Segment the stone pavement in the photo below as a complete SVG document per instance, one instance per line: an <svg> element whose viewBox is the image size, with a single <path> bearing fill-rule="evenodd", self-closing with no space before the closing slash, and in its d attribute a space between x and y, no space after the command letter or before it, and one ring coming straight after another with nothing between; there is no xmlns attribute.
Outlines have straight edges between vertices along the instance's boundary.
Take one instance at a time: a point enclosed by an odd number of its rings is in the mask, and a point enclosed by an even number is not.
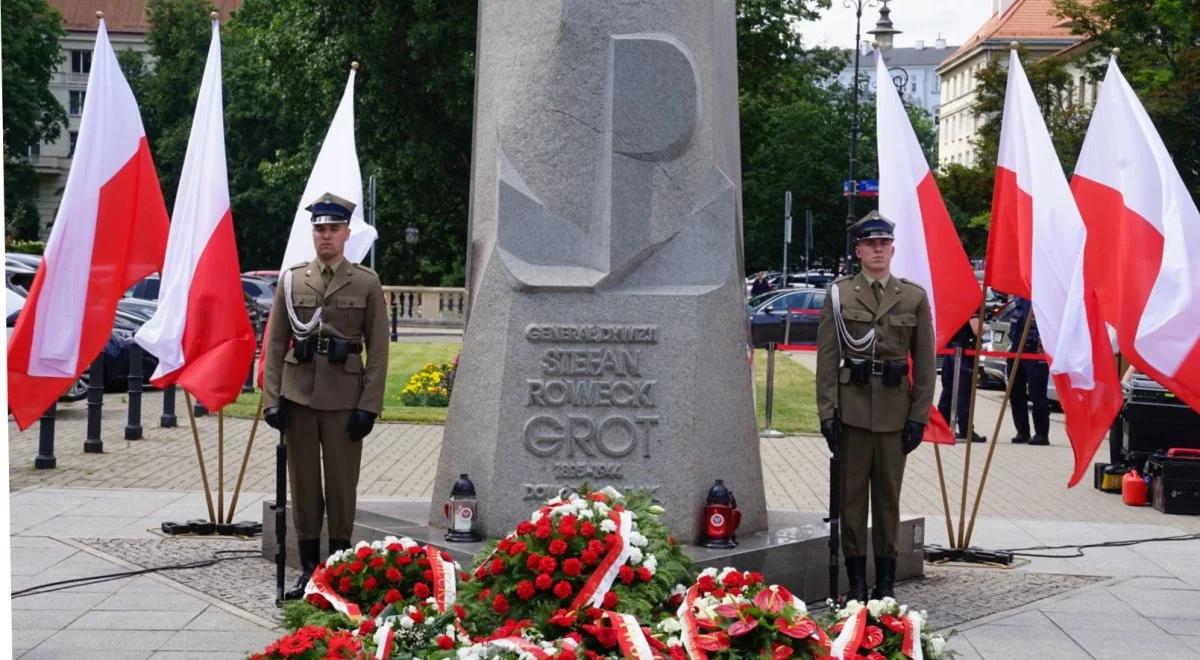
<svg viewBox="0 0 1200 660"><path fill-rule="evenodd" d="M1161 657L1200 657L1200 540L1090 549L1076 559L1037 558L1010 569L931 567L927 579L900 586L898 596L929 608L933 616L960 631L950 645L968 658L1044 657L1117 657L1134 651ZM9 423L14 590L70 577L116 572L134 566L172 562L201 550L167 543L151 530L163 521L207 517L190 429L161 429L147 423L145 441L122 441L125 410L121 395L109 395L103 423L104 455L82 454L86 405L64 404L58 422L57 469L38 472L31 467L37 444L37 426L21 434ZM111 657L238 657L261 648L280 633L270 607L240 602L226 591L234 578L260 582L271 566L259 558L219 564L230 577L219 585L217 568L140 576L14 599L14 653L22 657L62 657L86 648L112 653ZM972 544L995 549L1166 536L1200 531L1198 517L1161 515L1152 509L1125 507L1117 496L1092 490L1089 476L1075 489L1064 488L1073 458L1056 414L1049 448L998 444ZM380 423L365 447L360 495L369 499L430 498L441 427ZM812 511L825 508L827 457L821 438L804 436L762 441L768 503L771 507ZM927 516L927 543L947 542L933 450L925 446L911 457L901 506L907 512ZM254 443L236 519L260 519L262 498L274 490L274 433L264 426ZM225 425L225 498L229 499L250 426L249 420L228 419ZM957 528L965 444L941 451ZM208 474L215 496L217 476L216 418L199 419ZM979 427L991 429L1000 392L981 394ZM161 396L152 392L144 402L145 420L157 422ZM986 446L972 446L972 486L977 482Z"/></svg>

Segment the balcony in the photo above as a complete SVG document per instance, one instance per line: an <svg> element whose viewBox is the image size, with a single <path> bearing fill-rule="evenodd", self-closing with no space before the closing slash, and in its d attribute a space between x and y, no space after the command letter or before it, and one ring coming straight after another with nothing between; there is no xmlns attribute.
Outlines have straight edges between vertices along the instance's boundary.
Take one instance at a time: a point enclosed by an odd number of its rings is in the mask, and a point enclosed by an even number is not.
<svg viewBox="0 0 1200 660"><path fill-rule="evenodd" d="M88 80L89 74L85 73L61 72L56 72L53 77L52 82L54 84L76 87L86 87Z"/></svg>
<svg viewBox="0 0 1200 660"><path fill-rule="evenodd" d="M71 160L69 157L64 157L49 155L36 155L27 157L29 162L38 173L51 173L64 172L69 169Z"/></svg>

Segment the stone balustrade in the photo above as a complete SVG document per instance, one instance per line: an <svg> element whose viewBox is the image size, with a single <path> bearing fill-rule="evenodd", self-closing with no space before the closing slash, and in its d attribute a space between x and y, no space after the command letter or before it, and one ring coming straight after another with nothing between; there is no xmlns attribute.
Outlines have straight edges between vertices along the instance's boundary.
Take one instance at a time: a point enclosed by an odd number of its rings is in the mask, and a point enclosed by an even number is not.
<svg viewBox="0 0 1200 660"><path fill-rule="evenodd" d="M465 318L466 289L459 287L383 286L387 302L393 340L395 340L397 327L401 326L424 325L457 328L463 327Z"/></svg>

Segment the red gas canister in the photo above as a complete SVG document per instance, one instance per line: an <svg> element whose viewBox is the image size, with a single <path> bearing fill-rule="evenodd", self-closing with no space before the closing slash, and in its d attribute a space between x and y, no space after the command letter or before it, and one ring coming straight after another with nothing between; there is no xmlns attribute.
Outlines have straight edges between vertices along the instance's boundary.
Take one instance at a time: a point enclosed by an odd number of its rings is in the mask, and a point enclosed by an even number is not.
<svg viewBox="0 0 1200 660"><path fill-rule="evenodd" d="M1122 496L1125 504L1131 506L1145 506L1147 502L1147 491L1145 482L1135 469L1130 469L1122 479Z"/></svg>

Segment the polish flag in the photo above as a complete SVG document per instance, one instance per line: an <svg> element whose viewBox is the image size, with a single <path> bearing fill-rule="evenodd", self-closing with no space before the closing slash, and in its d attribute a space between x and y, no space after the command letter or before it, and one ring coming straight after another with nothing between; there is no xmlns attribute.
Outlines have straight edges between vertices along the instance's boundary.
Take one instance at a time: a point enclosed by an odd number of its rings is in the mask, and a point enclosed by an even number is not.
<svg viewBox="0 0 1200 660"><path fill-rule="evenodd" d="M1121 405L1122 397L1111 347L1095 293L1085 286L1084 255L1088 232L1071 193L1041 114L1016 52L1011 52L992 208L985 282L998 290L1029 298L1064 414L1067 432L1076 462L1068 486L1074 486L1089 469L1091 461ZM1010 328L1010 336L1018 337L1022 328Z"/></svg>
<svg viewBox="0 0 1200 660"><path fill-rule="evenodd" d="M908 115L877 50L876 95L878 172L879 178L879 213L895 223L895 254L892 264L892 273L923 286L927 294L932 312L936 347L942 347L979 309L982 293L916 136ZM934 442L954 444L953 434L935 406L931 410L929 427L925 437Z"/></svg>
<svg viewBox="0 0 1200 660"><path fill-rule="evenodd" d="M210 48L200 89L171 223L157 311L135 336L135 341L160 360L150 381L160 387L178 383L210 410L218 410L238 397L255 349L255 338L246 313L229 198L224 141L219 23L213 20Z"/></svg>
<svg viewBox="0 0 1200 660"><path fill-rule="evenodd" d="M1113 58L1107 71L1071 184L1078 205L1092 237L1087 246L1088 283L1095 291L1104 319L1115 327L1122 354L1141 370L1200 412L1200 214L1154 126Z"/></svg>
<svg viewBox="0 0 1200 660"><path fill-rule="evenodd" d="M21 430L29 427L88 367L109 339L118 300L133 283L161 269L168 229L167 214L136 101L118 65L101 18L98 28L76 149L59 209L37 274L8 346L8 406Z"/></svg>

